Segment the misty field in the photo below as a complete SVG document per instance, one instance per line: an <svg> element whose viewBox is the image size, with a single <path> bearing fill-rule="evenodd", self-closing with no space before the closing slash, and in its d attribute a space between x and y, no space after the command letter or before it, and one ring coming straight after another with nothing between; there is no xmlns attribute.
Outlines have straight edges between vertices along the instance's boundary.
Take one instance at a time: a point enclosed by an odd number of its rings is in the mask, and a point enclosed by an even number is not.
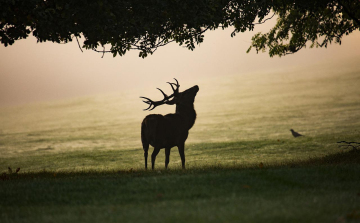
<svg viewBox="0 0 360 223"><path fill-rule="evenodd" d="M164 169L164 150L160 151L156 161L155 171L144 171L144 161L140 138L140 122L149 113L141 110L147 107L138 96L145 96L156 100L162 98L156 87L169 92L170 88L165 81L145 89L135 89L131 92L87 97L61 101L0 108L0 170L3 174L0 183L0 222L132 222L136 221L157 222L239 222L354 222L360 220L360 151L340 146L339 141L360 142L360 69L357 65L344 69L307 68L275 72L236 75L217 79L180 81L180 91L197 84L201 87L194 104L198 117L186 143L185 152L187 169L183 171L177 149L173 147L168 171ZM164 106L155 109L152 113L174 113L175 107ZM295 138L289 133L291 128L306 136ZM9 174L8 166L14 171L20 166L20 172Z"/></svg>

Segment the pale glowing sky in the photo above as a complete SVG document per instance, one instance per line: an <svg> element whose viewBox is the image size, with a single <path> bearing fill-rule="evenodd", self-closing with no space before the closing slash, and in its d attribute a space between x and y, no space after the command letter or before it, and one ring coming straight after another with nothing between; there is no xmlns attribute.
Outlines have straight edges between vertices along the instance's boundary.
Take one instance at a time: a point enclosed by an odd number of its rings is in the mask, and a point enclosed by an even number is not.
<svg viewBox="0 0 360 223"><path fill-rule="evenodd" d="M313 65L319 63L333 63L350 59L359 58L360 67L360 31L355 32L343 38L342 45L332 44L326 49L304 49L292 55L270 58L267 53L256 54L255 49L246 55L246 51L250 44L252 35L260 31L266 32L274 23L275 19L266 24L256 27L255 32L239 33L233 38L229 37L232 29L211 31L205 32L205 41L192 52L174 43L158 49L155 54L144 59L138 57L138 51L129 52L123 57L113 58L111 54L105 54L103 59L101 54L86 50L82 53L78 47L76 41L67 44L45 43L36 43L35 37L29 37L25 40L21 40L8 47L0 46L0 106L8 106L35 102L56 100L95 94L115 92L148 86L155 88L157 84L169 81L174 77L187 82L194 78L201 79L233 75L239 75L243 73L260 72Z"/></svg>

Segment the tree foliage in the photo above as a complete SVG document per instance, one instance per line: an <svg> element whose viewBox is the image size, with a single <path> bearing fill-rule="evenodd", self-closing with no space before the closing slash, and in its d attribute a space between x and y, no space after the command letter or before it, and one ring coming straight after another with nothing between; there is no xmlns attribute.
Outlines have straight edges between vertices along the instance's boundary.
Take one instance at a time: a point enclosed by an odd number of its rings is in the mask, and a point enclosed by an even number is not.
<svg viewBox="0 0 360 223"><path fill-rule="evenodd" d="M355 30L359 30L360 24L360 1L356 0L350 1L303 1L295 1L291 4L284 4L274 5L273 9L278 16L276 25L266 34L259 33L253 36L251 45L248 52L254 47L257 51L265 51L269 48L269 55L272 56L276 55L281 56L294 53L305 47L309 42L311 47L326 47L333 42L341 44L342 37L349 34Z"/></svg>
<svg viewBox="0 0 360 223"><path fill-rule="evenodd" d="M360 27L360 2L356 0L351 1L341 0L328 1L324 0L313 1L297 0L176 0L96 0L92 1L84 0L0 0L0 42L5 46L11 45L17 40L25 38L31 33L37 38L38 42L50 41L60 43L65 43L83 38L83 48L90 49L100 52L111 52L114 57L118 55L122 56L128 51L134 49L139 50L139 56L144 58L148 55L153 53L160 47L172 42L176 42L180 45L184 45L192 51L198 43L204 42L204 31L220 28L224 29L230 27L234 28L231 37L237 33L252 30L256 24L262 23L274 13L278 16L277 24L266 34L257 33L252 39L252 43L248 51L254 48L258 51L264 51L268 49L270 56L277 55L281 56L295 52L304 47L309 40L313 46L325 46L334 41L340 43L343 36L352 32ZM110 48L106 51L105 46Z"/></svg>

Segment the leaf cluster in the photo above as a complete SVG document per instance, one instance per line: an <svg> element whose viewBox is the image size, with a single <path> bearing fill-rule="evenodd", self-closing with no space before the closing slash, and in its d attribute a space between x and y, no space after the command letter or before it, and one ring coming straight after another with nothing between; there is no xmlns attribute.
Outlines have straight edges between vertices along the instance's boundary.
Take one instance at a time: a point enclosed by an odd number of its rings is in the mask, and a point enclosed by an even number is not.
<svg viewBox="0 0 360 223"><path fill-rule="evenodd" d="M355 30L358 30L360 26L360 1L341 0L329 1L322 0L312 1L297 0L295 1L280 1L272 7L278 17L276 25L266 34L258 33L252 37L252 43L247 52L254 48L259 52L268 50L271 57L276 55L281 56L294 53L310 44L310 48L317 47L326 47L333 42L341 44L341 40L344 35L348 35Z"/></svg>
<svg viewBox="0 0 360 223"><path fill-rule="evenodd" d="M2 44L6 46L13 44L16 40L25 38L31 33L37 38L38 42L50 41L60 43L66 43L80 37L84 37L83 48L90 49L101 52L98 48L109 44L111 49L105 52L111 52L114 56L118 55L122 56L128 51L132 49L140 50L139 56L143 58L152 53L158 48L174 41L180 45L185 45L188 49L192 50L204 40L203 32L221 27L225 28L233 25L236 31L253 30L253 21L257 16L261 18L269 12L270 6L259 1L189 0L102 0L95 1L79 0L75 1L67 0L2 0L0 4L1 11L0 38Z"/></svg>

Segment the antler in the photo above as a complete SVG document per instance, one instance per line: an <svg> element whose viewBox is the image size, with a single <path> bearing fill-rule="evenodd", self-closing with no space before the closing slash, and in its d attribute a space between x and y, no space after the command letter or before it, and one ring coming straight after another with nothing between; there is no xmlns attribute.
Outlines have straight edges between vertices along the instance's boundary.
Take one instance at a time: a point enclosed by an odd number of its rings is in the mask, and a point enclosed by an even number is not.
<svg viewBox="0 0 360 223"><path fill-rule="evenodd" d="M143 100L144 103L149 104L149 107L145 109L144 108L144 112L146 110L150 111L154 109L156 107L163 104L174 104L169 101L170 97L171 98L178 94L178 91L180 86L177 80L177 79L174 78L176 82L176 84L174 83L166 82L169 83L174 93L169 96L164 93L160 88L156 88L163 94L164 98L164 99L160 101L153 101L150 99L146 97L139 97L144 99L146 100ZM172 86L175 85L176 87L176 89Z"/></svg>
<svg viewBox="0 0 360 223"><path fill-rule="evenodd" d="M168 96L160 89L158 88L156 89L160 90L164 97L164 99L160 101L153 101L150 99L146 97L139 97L145 99L147 99L145 100L147 101L143 100L144 103L149 104L149 107L145 109L144 110L144 111L147 110L151 111L152 110L156 107L160 105L164 104L174 95ZM152 108L150 107L153 106Z"/></svg>
<svg viewBox="0 0 360 223"><path fill-rule="evenodd" d="M170 96L175 96L173 95L180 93L178 91L180 86L176 78L174 78L176 82L176 84L174 83L166 82L169 83L174 93ZM176 87L176 89L174 89L173 85L177 86Z"/></svg>

